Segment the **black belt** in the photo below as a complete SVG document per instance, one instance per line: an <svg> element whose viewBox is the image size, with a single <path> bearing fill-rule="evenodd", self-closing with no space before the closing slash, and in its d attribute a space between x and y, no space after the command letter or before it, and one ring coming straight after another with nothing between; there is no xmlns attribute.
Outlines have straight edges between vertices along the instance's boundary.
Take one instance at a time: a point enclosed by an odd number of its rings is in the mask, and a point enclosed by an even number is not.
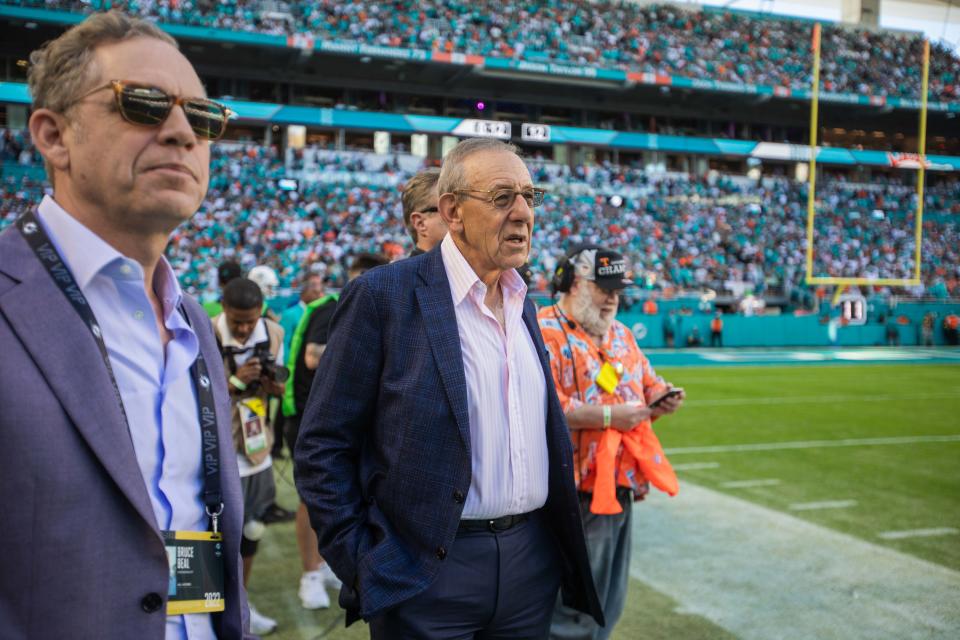
<svg viewBox="0 0 960 640"><path fill-rule="evenodd" d="M530 513L523 513L525 514L509 515L494 519L470 520L461 520L458 529L458 533L475 532L503 532L529 519Z"/></svg>

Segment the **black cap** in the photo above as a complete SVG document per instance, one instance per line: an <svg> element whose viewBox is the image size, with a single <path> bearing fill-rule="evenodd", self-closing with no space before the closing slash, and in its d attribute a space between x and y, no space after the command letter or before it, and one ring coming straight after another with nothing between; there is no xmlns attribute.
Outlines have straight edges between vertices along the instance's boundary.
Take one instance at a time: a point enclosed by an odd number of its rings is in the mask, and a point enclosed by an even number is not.
<svg viewBox="0 0 960 640"><path fill-rule="evenodd" d="M575 261L577 275L586 279L594 281L597 286L605 290L618 290L635 284L632 280L626 277L627 268L626 261L623 255L617 252L603 249L590 249L581 252Z"/></svg>
<svg viewBox="0 0 960 640"><path fill-rule="evenodd" d="M218 283L221 288L234 279L242 276L243 272L241 266L238 262L231 260L227 260L220 264L218 268Z"/></svg>

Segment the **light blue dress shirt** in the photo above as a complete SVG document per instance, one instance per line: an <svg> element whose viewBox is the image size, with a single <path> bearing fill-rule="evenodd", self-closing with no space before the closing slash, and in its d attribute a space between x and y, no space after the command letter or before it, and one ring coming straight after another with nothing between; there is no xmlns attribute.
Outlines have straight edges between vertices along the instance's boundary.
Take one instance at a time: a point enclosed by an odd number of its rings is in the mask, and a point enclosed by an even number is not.
<svg viewBox="0 0 960 640"><path fill-rule="evenodd" d="M165 258L161 258L154 275L153 288L161 302L164 324L174 337L163 348L153 310L144 288L144 271L139 263L124 256L61 208L52 197L46 196L38 207L38 217L89 303L100 326L122 399L137 460L152 505L158 528L164 530L207 530L207 519L202 501L201 433L190 369L199 352L198 338L179 311L182 292L171 267ZM209 613L167 616L166 640L212 640L216 638Z"/></svg>

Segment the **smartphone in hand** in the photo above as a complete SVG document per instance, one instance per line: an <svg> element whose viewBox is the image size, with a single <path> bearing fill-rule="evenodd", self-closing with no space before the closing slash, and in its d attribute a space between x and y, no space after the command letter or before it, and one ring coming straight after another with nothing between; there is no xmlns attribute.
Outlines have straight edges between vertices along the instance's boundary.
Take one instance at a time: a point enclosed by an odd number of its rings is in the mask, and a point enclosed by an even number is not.
<svg viewBox="0 0 960 640"><path fill-rule="evenodd" d="M657 408L662 402L668 398L674 397L679 395L683 393L683 389L679 387L670 388L670 389L647 406L651 409Z"/></svg>

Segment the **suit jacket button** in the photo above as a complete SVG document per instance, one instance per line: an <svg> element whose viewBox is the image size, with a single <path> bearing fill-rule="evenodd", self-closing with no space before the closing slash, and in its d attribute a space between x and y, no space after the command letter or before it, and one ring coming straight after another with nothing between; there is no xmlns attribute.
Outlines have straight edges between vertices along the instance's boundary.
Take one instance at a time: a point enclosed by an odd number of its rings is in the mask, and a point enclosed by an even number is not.
<svg viewBox="0 0 960 640"><path fill-rule="evenodd" d="M447 551L444 546L439 546L437 549L436 554L437 558L441 560L444 560L447 555Z"/></svg>
<svg viewBox="0 0 960 640"><path fill-rule="evenodd" d="M144 611L148 613L153 613L161 609L164 603L163 599L159 594L152 592L143 597L141 601L141 606Z"/></svg>
<svg viewBox="0 0 960 640"><path fill-rule="evenodd" d="M463 503L465 499L465 496L463 492L459 490L456 490L453 495L453 498L456 503Z"/></svg>

